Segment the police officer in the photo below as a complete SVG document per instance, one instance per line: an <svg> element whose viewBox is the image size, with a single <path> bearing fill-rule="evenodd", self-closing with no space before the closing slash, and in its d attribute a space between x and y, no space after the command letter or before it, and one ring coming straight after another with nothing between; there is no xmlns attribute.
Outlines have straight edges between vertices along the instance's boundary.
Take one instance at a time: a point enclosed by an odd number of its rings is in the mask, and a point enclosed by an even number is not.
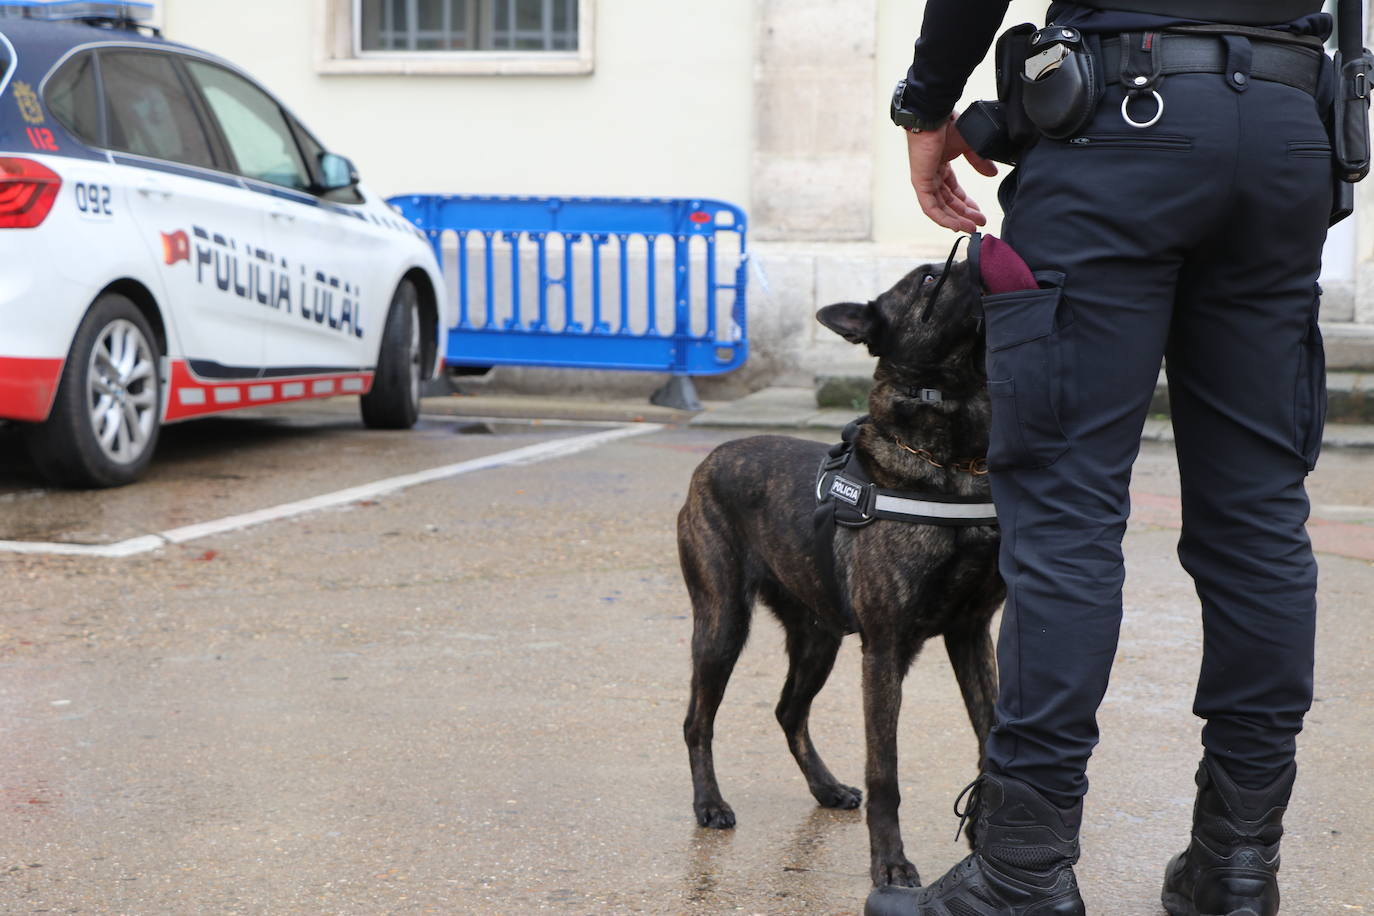
<svg viewBox="0 0 1374 916"><path fill-rule="evenodd" d="M1122 540L1129 512L1128 482L1162 359L1166 365L1184 508L1178 554L1201 599L1204 645L1194 711L1204 722L1191 843L1167 865L1162 902L1172 916L1271 916L1278 912L1278 841L1295 774L1295 741L1312 698L1316 569L1305 527L1309 507L1304 482L1320 447L1325 395L1316 283L1332 199L1332 165L1322 102L1329 64L1319 47L1332 28L1319 0L1083 0L1050 5L1048 21L1074 34L1103 85L1081 123L1036 137L1002 187L1004 237L1036 273L1040 288L985 300L993 422L989 461L1002 534L1001 570L1009 589L998 648L1001 687L983 775L972 787L975 851L930 887L874 889L865 912L911 916L1074 916L1085 912L1074 875L1087 761L1098 738L1095 713L1106 689L1122 613ZM894 121L906 128L912 180L923 212L941 226L968 232L985 221L950 170L949 161L964 154L985 174L993 166L970 152L950 115L970 72L987 50L1009 4L1004 0L929 0L913 64L893 108Z"/></svg>

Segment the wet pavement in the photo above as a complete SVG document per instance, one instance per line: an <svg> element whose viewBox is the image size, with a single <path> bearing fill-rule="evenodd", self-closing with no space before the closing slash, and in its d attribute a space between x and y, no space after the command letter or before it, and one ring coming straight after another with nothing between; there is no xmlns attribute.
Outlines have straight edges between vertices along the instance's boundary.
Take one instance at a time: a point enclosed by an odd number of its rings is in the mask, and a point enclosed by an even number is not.
<svg viewBox="0 0 1374 916"><path fill-rule="evenodd" d="M0 913L244 914L515 913L858 913L867 888L867 839L861 813L816 809L771 714L786 671L780 628L760 615L717 721L716 760L723 790L740 820L731 833L696 828L682 734L691 621L676 562L673 522L692 468L715 445L744 431L670 426L523 467L493 467L350 504L118 559L0 554L7 599L0 611ZM0 537L104 543L605 428L432 416L413 435L362 431L345 402L172 428L147 481L112 493L51 493L14 457L0 462ZM1101 713L1104 741L1094 760L1080 877L1092 914L1162 916L1156 899L1163 865L1187 835L1198 725L1188 712L1201 642L1194 595L1174 556L1177 484L1168 444L1146 444L1136 475L1136 515L1127 538L1127 615L1111 690ZM1367 775L1374 727L1374 622L1371 618L1374 454L1331 450L1311 482L1320 525L1331 528L1323 556L1317 703L1301 741L1301 773L1284 844L1285 915L1374 914L1374 800ZM907 679L902 724L903 825L908 853L929 881L963 855L949 806L973 772L977 751L943 650L931 645ZM840 780L861 785L863 767L857 643L848 642L815 708L811 733Z"/></svg>

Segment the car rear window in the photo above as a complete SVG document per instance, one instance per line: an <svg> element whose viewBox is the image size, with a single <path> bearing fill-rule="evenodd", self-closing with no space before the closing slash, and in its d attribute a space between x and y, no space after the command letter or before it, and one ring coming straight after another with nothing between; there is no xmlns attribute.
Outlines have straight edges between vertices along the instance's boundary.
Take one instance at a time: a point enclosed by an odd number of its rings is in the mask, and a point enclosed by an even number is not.
<svg viewBox="0 0 1374 916"><path fill-rule="evenodd" d="M0 34L0 84L2 84L12 64L12 60L9 53L8 44L1 32Z"/></svg>
<svg viewBox="0 0 1374 916"><path fill-rule="evenodd" d="M109 146L114 149L170 161L208 167L215 165L207 136L191 98L167 54L117 51L101 53L101 69L109 118Z"/></svg>
<svg viewBox="0 0 1374 916"><path fill-rule="evenodd" d="M48 80L44 97L49 110L56 119L75 136L88 144L101 145L100 117L94 67L94 54L84 53L68 61Z"/></svg>

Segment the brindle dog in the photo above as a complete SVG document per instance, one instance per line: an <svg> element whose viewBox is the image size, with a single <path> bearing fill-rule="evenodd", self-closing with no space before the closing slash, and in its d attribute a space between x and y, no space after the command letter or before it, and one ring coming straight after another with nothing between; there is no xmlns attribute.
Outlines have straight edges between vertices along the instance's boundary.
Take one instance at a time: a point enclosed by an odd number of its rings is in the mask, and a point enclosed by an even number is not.
<svg viewBox="0 0 1374 916"><path fill-rule="evenodd" d="M825 807L856 808L863 793L836 780L817 753L808 731L809 709L831 670L844 632L845 612L831 595L848 604L860 626L867 751L866 777L872 877L875 885L920 885L917 871L904 853L898 822L897 727L903 677L927 638L942 634L981 750L992 724L997 675L989 623L1006 592L996 566L999 536L996 526L953 527L881 519L861 528L839 528L834 539L835 584L824 582L814 552L817 472L826 444L771 434L727 442L712 452L696 470L677 523L680 562L693 607L691 699L683 728L692 770L695 812L700 826L733 828L736 816L719 791L712 756L713 724L729 677L748 636L754 601L765 603L785 628L790 665L775 714L813 795ZM819 322L879 357L866 422L856 441L856 453L877 486L919 493L991 498L980 458L987 453L990 417L981 327L967 265L960 261L940 285L938 264L917 268L873 302L832 304L817 312ZM940 389L945 399L934 404L917 396L918 388Z"/></svg>

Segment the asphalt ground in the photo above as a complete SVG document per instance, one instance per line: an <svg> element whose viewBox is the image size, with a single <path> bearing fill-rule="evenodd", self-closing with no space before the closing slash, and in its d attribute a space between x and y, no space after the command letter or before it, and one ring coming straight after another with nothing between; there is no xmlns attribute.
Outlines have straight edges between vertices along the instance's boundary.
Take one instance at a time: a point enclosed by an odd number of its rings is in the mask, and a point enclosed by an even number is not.
<svg viewBox="0 0 1374 916"><path fill-rule="evenodd" d="M713 446L748 430L642 425L631 435L517 466L499 463L507 452L631 427L476 420L456 415L484 405L451 398L426 404L427 418L413 434L362 431L347 401L170 428L148 480L105 494L47 491L0 431L0 539L99 545L269 508L435 467L492 462L449 477L119 557L0 554L0 913L240 914L515 913L858 913L867 889L867 838L861 813L816 809L771 715L786 671L780 629L761 612L716 725L716 760L723 790L740 819L734 832L696 828L681 728L689 669L690 613L677 568L673 524L692 468ZM1168 443L1146 443L1137 471L1128 553L1127 613L1111 689L1100 714L1104 740L1093 762L1080 878L1091 914L1158 916L1162 865L1187 837L1199 723L1188 713L1201 643L1195 596L1175 559L1177 484ZM1317 700L1300 743L1301 772L1284 843L1284 913L1293 916L1374 913L1374 802L1368 772L1374 724L1374 623L1367 608L1374 581L1374 453L1330 449L1311 481L1322 567ZM932 645L907 678L902 721L903 826L908 853L930 881L964 854L949 807L973 772L977 753L944 652ZM815 708L811 733L838 778L861 785L863 766L857 643L848 642ZM604 406L583 416L635 419ZM797 433L829 441L830 430Z"/></svg>

